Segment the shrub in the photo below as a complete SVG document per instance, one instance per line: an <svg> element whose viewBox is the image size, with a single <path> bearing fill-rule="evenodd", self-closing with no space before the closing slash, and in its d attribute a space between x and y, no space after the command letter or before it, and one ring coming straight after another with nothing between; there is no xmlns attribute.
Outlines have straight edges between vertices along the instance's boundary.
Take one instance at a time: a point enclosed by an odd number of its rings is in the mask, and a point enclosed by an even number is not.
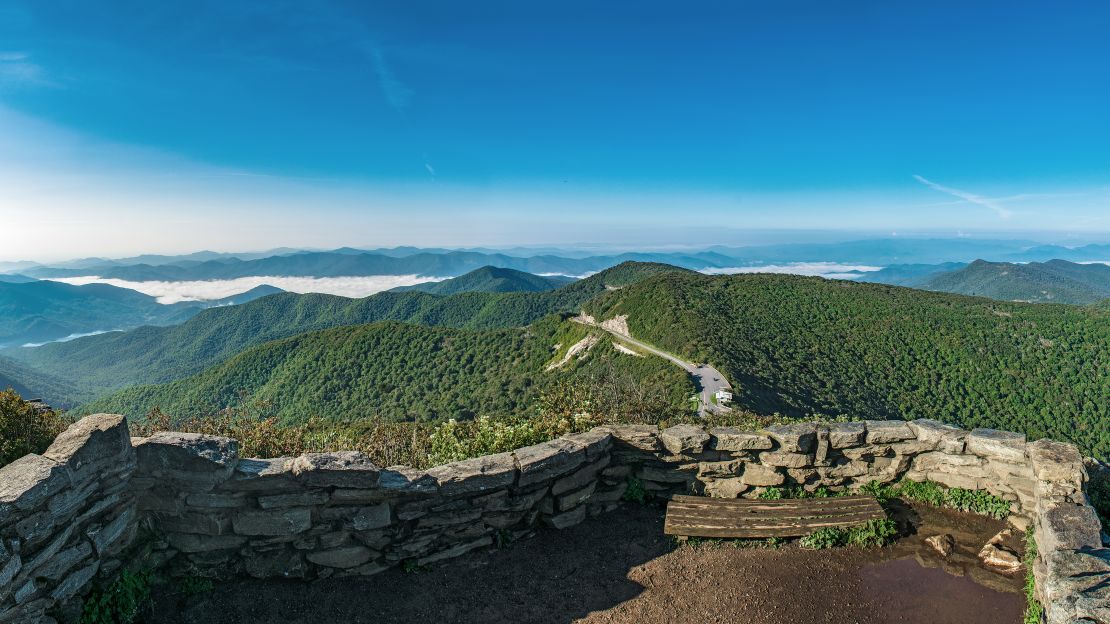
<svg viewBox="0 0 1110 624"><path fill-rule="evenodd" d="M134 572L125 570L109 585L93 592L85 601L80 624L129 624L135 621L141 611L150 604L150 586L152 575L145 571Z"/></svg>
<svg viewBox="0 0 1110 624"><path fill-rule="evenodd" d="M0 467L31 453L43 453L58 435L71 423L51 410L44 411L23 400L18 394L11 390L0 391Z"/></svg>
<svg viewBox="0 0 1110 624"><path fill-rule="evenodd" d="M647 493L643 486L642 482L634 477L629 476L627 482L627 487L622 496L622 500L643 504L647 498Z"/></svg>

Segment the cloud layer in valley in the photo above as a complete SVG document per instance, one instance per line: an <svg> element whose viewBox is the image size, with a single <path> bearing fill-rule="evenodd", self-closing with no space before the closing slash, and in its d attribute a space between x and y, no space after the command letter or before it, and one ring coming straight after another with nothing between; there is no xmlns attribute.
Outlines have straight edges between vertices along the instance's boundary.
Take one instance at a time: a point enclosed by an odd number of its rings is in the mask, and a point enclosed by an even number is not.
<svg viewBox="0 0 1110 624"><path fill-rule="evenodd" d="M401 286L408 286L431 281L439 281L446 278L411 275L328 277L324 278L308 277L255 276L226 280L194 281L132 281L86 276L52 279L56 281L76 285L99 283L130 289L155 297L159 303L170 304L188 301L212 301L233 296L262 285L270 285L294 293L323 293L355 298L366 296Z"/></svg>
<svg viewBox="0 0 1110 624"><path fill-rule="evenodd" d="M827 262L814 262L812 263L791 263L780 265L766 265L735 267L707 268L700 271L705 274L716 275L747 273L775 273L825 277L831 279L853 279L859 277L861 273L879 270L883 267L864 265L852 265Z"/></svg>

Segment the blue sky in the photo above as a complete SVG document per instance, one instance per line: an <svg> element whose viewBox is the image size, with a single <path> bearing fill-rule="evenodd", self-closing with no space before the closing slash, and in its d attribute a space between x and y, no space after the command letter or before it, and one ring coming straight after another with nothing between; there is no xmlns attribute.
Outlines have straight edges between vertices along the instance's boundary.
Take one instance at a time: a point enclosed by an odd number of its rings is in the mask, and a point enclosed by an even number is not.
<svg viewBox="0 0 1110 624"><path fill-rule="evenodd" d="M760 229L842 230L855 232L1032 233L1047 237L1104 237L1110 228L1110 5L1100 2L837 2L603 3L587 2L23 2L0 0L0 216L11 235L4 257L38 253L29 241L48 235L76 254L289 245L596 243L758 243Z"/></svg>

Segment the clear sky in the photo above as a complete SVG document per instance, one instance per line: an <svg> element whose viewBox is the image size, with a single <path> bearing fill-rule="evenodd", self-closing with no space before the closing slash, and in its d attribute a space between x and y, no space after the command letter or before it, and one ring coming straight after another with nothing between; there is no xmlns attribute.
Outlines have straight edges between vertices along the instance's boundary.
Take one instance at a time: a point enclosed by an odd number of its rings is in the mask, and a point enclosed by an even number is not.
<svg viewBox="0 0 1110 624"><path fill-rule="evenodd" d="M39 257L47 240L58 256L290 246L531 244L603 241L626 244L759 243L759 229L984 233L1107 238L1110 220L1110 3L937 0L656 2L438 2L128 1L0 0L0 258Z"/></svg>

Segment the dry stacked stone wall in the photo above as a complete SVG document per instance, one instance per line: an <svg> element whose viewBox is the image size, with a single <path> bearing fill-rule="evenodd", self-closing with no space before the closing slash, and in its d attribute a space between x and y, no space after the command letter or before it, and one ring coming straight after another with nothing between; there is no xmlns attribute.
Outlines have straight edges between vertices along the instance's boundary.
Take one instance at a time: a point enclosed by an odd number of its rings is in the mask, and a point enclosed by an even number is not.
<svg viewBox="0 0 1110 624"><path fill-rule="evenodd" d="M645 425L607 426L517 450L420 470L400 466L380 468L356 451L266 459L241 458L235 439L172 432L131 439L122 416L94 415L72 426L43 456L31 455L0 469L0 623L74 620L83 595L127 566L180 575L316 578L373 574L400 564L421 566L520 539L541 528L561 529L614 509L630 484L660 498L684 492L719 497L754 497L769 487L853 489L871 481L931 480L953 487L986 490L1011 502L1011 521L1020 528L1033 524L1040 555L1034 570L1049 624L1110 623L1110 551L1102 546L1098 520L1083 491L1087 476L1081 456L1073 446L1045 440L1029 443L1019 434L982 429L969 432L931 420L792 424L759 432L680 425L663 430Z"/></svg>

